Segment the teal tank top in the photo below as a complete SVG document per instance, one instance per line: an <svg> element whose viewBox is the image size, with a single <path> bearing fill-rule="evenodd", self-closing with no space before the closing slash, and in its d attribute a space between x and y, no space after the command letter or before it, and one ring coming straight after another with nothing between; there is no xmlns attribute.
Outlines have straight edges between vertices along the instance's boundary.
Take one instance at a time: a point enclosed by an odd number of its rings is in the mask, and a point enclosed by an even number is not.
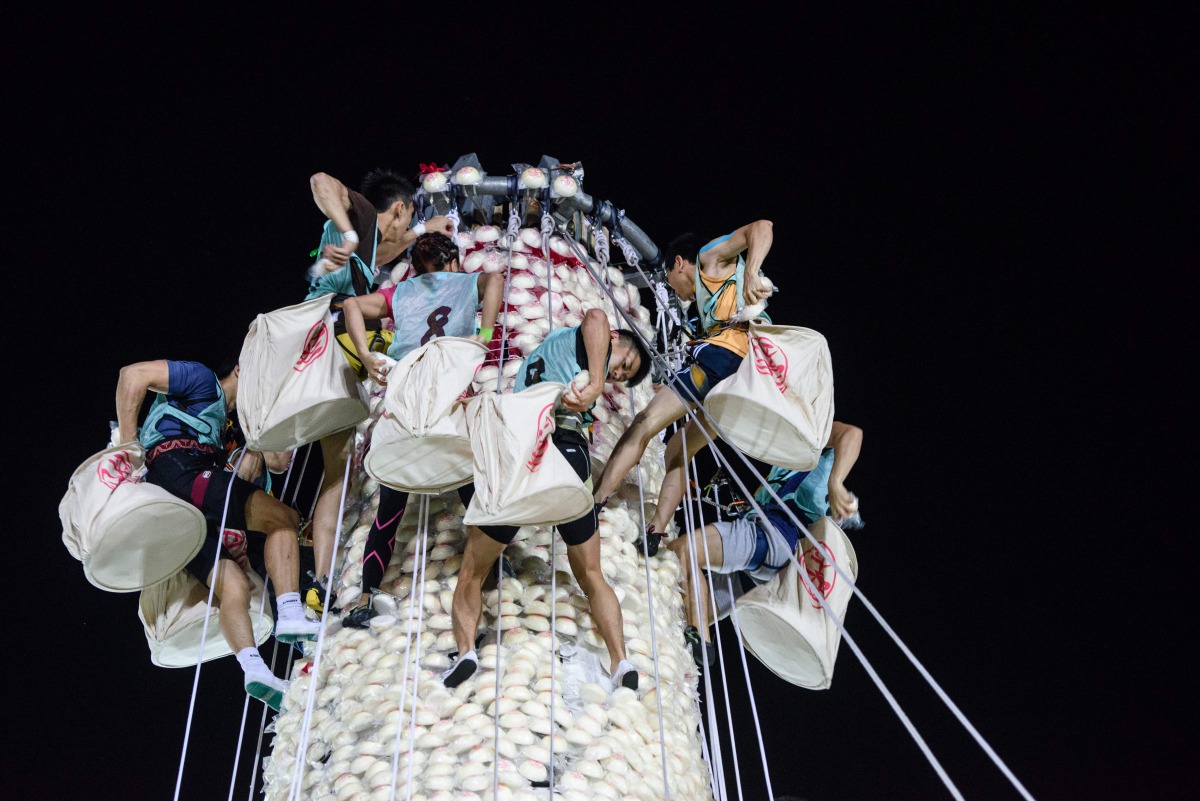
<svg viewBox="0 0 1200 801"><path fill-rule="evenodd" d="M391 300L395 330L394 340L386 353L390 357L399 361L410 352L434 338L443 336L468 337L476 333L476 312L479 307L478 294L478 274L470 274L439 271L419 275L402 282L395 287Z"/></svg>

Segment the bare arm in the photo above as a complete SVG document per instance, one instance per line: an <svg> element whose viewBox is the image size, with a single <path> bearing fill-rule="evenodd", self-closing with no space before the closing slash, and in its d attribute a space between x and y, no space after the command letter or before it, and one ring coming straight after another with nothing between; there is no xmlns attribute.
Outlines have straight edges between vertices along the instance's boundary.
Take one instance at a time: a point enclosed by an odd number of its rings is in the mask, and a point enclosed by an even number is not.
<svg viewBox="0 0 1200 801"><path fill-rule="evenodd" d="M386 383L386 378L383 371L385 362L379 355L370 351L366 339L365 319L384 319L387 315L388 309L385 297L380 292L360 297L350 297L345 300L342 309L347 331L359 357L369 376L380 383Z"/></svg>
<svg viewBox="0 0 1200 801"><path fill-rule="evenodd" d="M563 396L563 405L575 411L586 411L602 393L607 374L607 356L611 341L611 330L606 315L598 309L591 309L585 315L580 327L588 363L589 385L580 392L573 392L569 389Z"/></svg>
<svg viewBox="0 0 1200 801"><path fill-rule="evenodd" d="M350 207L349 192L343 183L325 173L316 173L310 179L310 185L315 203L325 216L332 221L337 229L343 233L354 230L347 213ZM350 256L357 248L356 240L346 239L340 247L326 246L322 255L338 266L346 264Z"/></svg>
<svg viewBox="0 0 1200 801"><path fill-rule="evenodd" d="M116 405L118 428L118 441L123 444L137 439L137 418L147 391L168 392L169 368L166 360L154 360L127 365L120 370L116 393Z"/></svg>
<svg viewBox="0 0 1200 801"><path fill-rule="evenodd" d="M504 280L500 273L483 273L477 281L482 314L480 323L481 329L494 329L503 300Z"/></svg>
<svg viewBox="0 0 1200 801"><path fill-rule="evenodd" d="M832 515L835 520L841 520L853 514L851 495L845 487L844 482L856 462L860 452L863 432L859 427L834 421L828 445L834 449L834 462L828 482L828 494Z"/></svg>
<svg viewBox="0 0 1200 801"><path fill-rule="evenodd" d="M739 254L745 252L746 267L743 282L746 303L750 305L765 299L770 293L763 284L760 277L761 267L773 244L773 222L764 219L753 222L738 229L725 241L699 255L701 269L719 269L722 264L735 261Z"/></svg>

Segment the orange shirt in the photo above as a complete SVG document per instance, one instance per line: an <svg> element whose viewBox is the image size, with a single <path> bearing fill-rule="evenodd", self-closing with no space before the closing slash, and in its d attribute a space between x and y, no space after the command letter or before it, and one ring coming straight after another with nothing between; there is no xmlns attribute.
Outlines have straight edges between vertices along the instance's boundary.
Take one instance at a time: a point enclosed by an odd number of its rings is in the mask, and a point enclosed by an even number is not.
<svg viewBox="0 0 1200 801"><path fill-rule="evenodd" d="M738 328L726 328L715 335L702 337L704 341L722 346L744 357L748 354L749 349L747 332L744 327ZM737 285L732 282L718 298L714 313L717 318L728 319L737 313ZM709 278L700 271L699 276L710 293L716 293L728 278Z"/></svg>

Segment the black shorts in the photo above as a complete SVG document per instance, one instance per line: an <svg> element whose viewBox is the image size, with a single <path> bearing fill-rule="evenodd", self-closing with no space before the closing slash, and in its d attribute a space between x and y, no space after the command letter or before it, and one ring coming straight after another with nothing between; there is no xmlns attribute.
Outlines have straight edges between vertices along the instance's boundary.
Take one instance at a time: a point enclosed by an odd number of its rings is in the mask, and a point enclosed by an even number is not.
<svg viewBox="0 0 1200 801"><path fill-rule="evenodd" d="M194 450L179 449L165 452L156 457L148 466L146 480L163 488L200 509L206 521L207 535L200 551L187 566L188 571L206 585L209 574L214 566L217 547L221 549L221 558L232 558L224 548L219 545L218 533L224 516L225 528L246 530L245 508L250 496L261 489L225 470L218 456ZM224 514L226 494L232 480L233 487L230 492L228 514Z"/></svg>
<svg viewBox="0 0 1200 801"><path fill-rule="evenodd" d="M590 477L590 465L588 449L582 438L572 432L564 432L560 433L556 431L552 436L553 443L575 471L581 481L586 482ZM556 526L560 535L568 546L577 546L585 543L596 533L598 522L594 507L581 517ZM512 542L519 528L518 526L495 525L480 527L482 531L495 541L506 545ZM469 504L474 492L473 482L458 489L460 498L465 506Z"/></svg>

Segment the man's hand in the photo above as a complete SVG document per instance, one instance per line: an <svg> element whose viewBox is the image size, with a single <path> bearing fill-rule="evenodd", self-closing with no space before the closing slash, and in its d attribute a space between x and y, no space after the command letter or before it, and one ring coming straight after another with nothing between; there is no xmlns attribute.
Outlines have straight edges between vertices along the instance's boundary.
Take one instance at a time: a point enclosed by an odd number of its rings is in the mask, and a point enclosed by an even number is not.
<svg viewBox="0 0 1200 801"><path fill-rule="evenodd" d="M581 390L572 384L561 396L561 403L568 409L578 412L586 412L600 396L604 387L603 383L598 384L590 383Z"/></svg>
<svg viewBox="0 0 1200 801"><path fill-rule="evenodd" d="M389 369L386 359L379 354L372 351L368 351L360 357L369 378L374 380L381 385L387 386L387 376Z"/></svg>
<svg viewBox="0 0 1200 801"><path fill-rule="evenodd" d="M767 299L773 293L770 285L765 282L760 275L751 273L748 271L744 274L743 283L743 292L746 305L754 305Z"/></svg>
<svg viewBox="0 0 1200 801"><path fill-rule="evenodd" d="M425 233L441 233L448 237L452 237L454 232L454 222L447 217L442 215L438 215L431 218L425 222Z"/></svg>
<svg viewBox="0 0 1200 801"><path fill-rule="evenodd" d="M330 261L339 267L345 266L348 262L350 257L357 249L357 243L346 238L341 245L337 246L326 244L322 251L322 256Z"/></svg>
<svg viewBox="0 0 1200 801"><path fill-rule="evenodd" d="M840 483L836 483L831 481L828 486L828 498L831 515L835 521L841 521L853 515L857 507L855 497Z"/></svg>

